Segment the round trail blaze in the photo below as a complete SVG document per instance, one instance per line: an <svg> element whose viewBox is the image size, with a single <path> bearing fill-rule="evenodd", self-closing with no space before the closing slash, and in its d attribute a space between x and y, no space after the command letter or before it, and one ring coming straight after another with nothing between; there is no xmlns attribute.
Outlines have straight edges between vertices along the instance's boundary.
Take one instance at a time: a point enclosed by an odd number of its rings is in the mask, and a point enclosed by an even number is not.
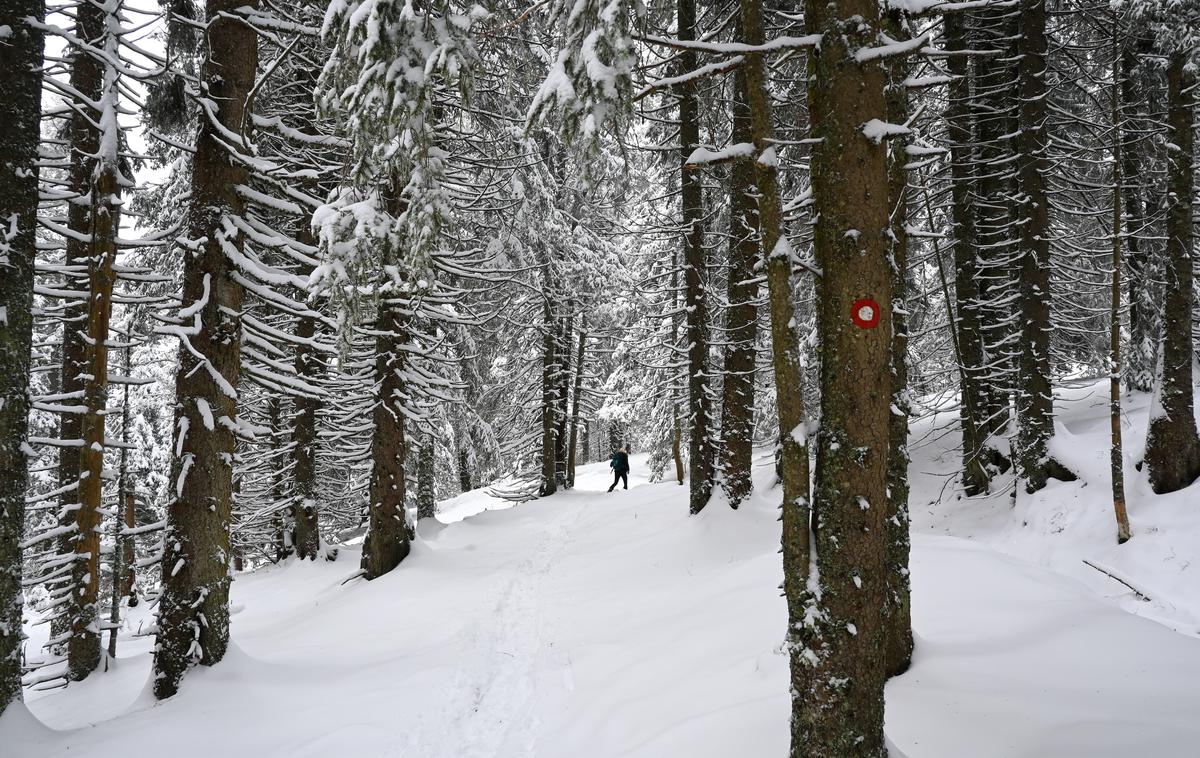
<svg viewBox="0 0 1200 758"><path fill-rule="evenodd" d="M880 318L881 310L879 305L873 298L861 298L853 302L851 309L851 318L853 323L857 326L864 329L873 329L878 325Z"/></svg>

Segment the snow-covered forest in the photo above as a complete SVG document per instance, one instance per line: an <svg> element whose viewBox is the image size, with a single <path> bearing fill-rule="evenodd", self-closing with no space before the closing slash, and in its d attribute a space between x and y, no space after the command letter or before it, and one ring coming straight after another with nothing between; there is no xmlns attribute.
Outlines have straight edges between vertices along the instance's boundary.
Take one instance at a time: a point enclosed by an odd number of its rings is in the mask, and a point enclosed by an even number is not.
<svg viewBox="0 0 1200 758"><path fill-rule="evenodd" d="M1194 757L1200 747L1200 443L1195 406L1200 340L1195 281L1200 0L735 0L0 0L0 757L143 755L668 758Z"/></svg>

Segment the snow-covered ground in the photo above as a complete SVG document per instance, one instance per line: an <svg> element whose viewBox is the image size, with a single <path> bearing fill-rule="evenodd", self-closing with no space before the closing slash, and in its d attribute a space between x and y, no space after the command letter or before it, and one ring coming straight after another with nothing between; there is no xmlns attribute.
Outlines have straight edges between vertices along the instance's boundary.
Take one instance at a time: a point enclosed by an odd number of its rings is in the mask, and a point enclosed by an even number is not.
<svg viewBox="0 0 1200 758"><path fill-rule="evenodd" d="M630 490L608 494L605 466L585 466L574 491L510 508L478 491L443 503L443 524L426 527L412 555L398 570L374 582L341 583L357 566L357 551L348 547L336 563L289 564L239 576L234 584L233 649L218 667L193 671L176 698L156 704L148 692L149 640L122 637L115 667L69 688L30 695L27 710L13 707L0 723L2 756L402 756L406 758L717 758L786 754L788 702L778 531L769 460L758 460L758 494L736 513L716 502L698 517L688 517L684 489L673 483L648 484L636 456ZM918 646L912 670L888 684L887 732L897 751L911 758L1043 758L1195 757L1200 743L1200 575L1200 489L1154 498L1130 464L1131 543L1116 548L1110 512L1104 387L1068 389L1060 407L1065 428L1058 442L1087 481L1053 485L1037 497L956 499L944 476L958 465L948 415L914 424L914 617ZM1131 402L1128 450L1141 449L1146 402ZM1119 573L1154 599L1148 602L1081 562L1085 558Z"/></svg>

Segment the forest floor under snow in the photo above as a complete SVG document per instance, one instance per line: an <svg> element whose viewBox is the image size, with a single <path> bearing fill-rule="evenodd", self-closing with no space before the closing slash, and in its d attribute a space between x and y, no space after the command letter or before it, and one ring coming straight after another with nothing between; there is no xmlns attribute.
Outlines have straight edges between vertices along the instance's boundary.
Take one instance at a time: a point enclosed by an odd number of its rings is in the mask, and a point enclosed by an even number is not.
<svg viewBox="0 0 1200 758"><path fill-rule="evenodd" d="M148 690L150 640L129 636L150 611L136 608L110 670L63 689L28 695L28 708L11 708L0 723L0 753L7 758L62 756L341 756L428 758L714 758L786 755L788 704L777 499L769 457L757 458L757 494L736 513L717 500L698 516L688 517L685 490L674 483L649 484L636 455L630 490L605 494L609 476L603 463L582 468L576 490L512 507L477 490L444 502L438 525L424 525L412 555L397 571L373 582L341 582L357 568L358 550L344 547L337 563L290 563L238 575L233 588L233 647L220 666L193 671L176 698L156 704ZM1043 758L1194 757L1200 738L1200 487L1157 498L1127 460L1133 541L1116 547L1109 494L1107 384L1088 384L1061 391L1056 454L1083 475L1078 483L1054 483L1036 496L959 499L949 476L959 466L952 412L932 415L913 424L913 612L917 646L912 669L887 685L887 732L897 754L915 758ZM1134 395L1127 407L1126 449L1137 452L1144 442L1147 398ZM1147 601L1082 561L1088 560L1137 586ZM31 651L46 631L31 626Z"/></svg>

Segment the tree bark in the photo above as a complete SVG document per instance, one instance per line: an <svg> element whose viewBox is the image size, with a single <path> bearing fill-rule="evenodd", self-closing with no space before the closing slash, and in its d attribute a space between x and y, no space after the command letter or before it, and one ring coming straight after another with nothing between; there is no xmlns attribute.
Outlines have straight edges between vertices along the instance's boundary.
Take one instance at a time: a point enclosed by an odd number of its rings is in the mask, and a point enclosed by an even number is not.
<svg viewBox="0 0 1200 758"><path fill-rule="evenodd" d="M435 475L435 458L434 443L432 435L426 435L422 441L418 452L417 473L417 519L435 518L437 510L437 504L434 479Z"/></svg>
<svg viewBox="0 0 1200 758"><path fill-rule="evenodd" d="M77 98L68 123L70 146L68 181L72 199L67 205L67 222L71 233L65 237L65 290L91 290L88 277L91 231L93 182L100 145L97 118L92 105L102 99L104 69L98 58L74 45L71 49L70 86L87 100ZM69 410L60 415L60 438L69 442L82 440L85 381L88 360L87 341L88 299L69 297L63 307L63 344L61 354L60 397ZM80 483L82 448L69 444L59 448L58 473L60 488L66 488L60 498L60 526L80 527L78 513L82 496ZM104 33L104 9L97 3L83 3L77 11L75 33L78 39L98 46ZM68 640L75 636L78 588L54 584L51 590L62 589L67 596L65 607L51 620L51 640ZM59 554L78 553L79 531L71 531L58 540ZM74 569L67 583L74 584L80 576Z"/></svg>
<svg viewBox="0 0 1200 758"><path fill-rule="evenodd" d="M815 575L808 577L799 651L792 653L809 662L794 685L792 756L886 757L883 730L883 690L887 660L881 622L887 595L886 545L888 435L891 398L892 285L888 177L885 146L864 129L887 118L884 70L878 59L856 60L856 52L879 44L881 29L879 4L873 0L807 0L804 13L809 33L821 34L821 44L809 56L808 94L813 137L820 140L812 154L815 259L822 275L817 294L817 315L822 354L820 376L822 408L813 504Z"/></svg>
<svg viewBox="0 0 1200 758"><path fill-rule="evenodd" d="M910 537L908 451L910 401L907 353L909 337L907 316L908 286L908 137L900 134L889 142L887 157L888 187L890 214L892 283L891 406L889 417L887 473L887 594L883 614L888 676L900 675L910 667L914 643L911 620L911 590L909 578ZM885 96L888 123L902 125L909 121L908 90L906 83L912 65L907 56L896 55L884 60L887 79ZM911 39L907 16L899 9L889 9L883 19L884 27L891 40Z"/></svg>
<svg viewBox="0 0 1200 758"><path fill-rule="evenodd" d="M1134 121L1131 129L1125 130L1121 151L1121 169L1124 185L1121 191L1129 233L1123 238L1128 251L1125 257L1129 270L1128 294L1130 349L1125 364L1126 384L1131 389L1146 392L1153 390L1156 351L1153 331L1155 303L1152 290L1150 256L1154 246L1143 243L1142 235L1146 233L1146 216L1139 170L1140 119ZM1126 113L1118 113L1117 124L1131 119L1127 111L1134 108L1142 116L1145 97L1139 90L1135 78L1137 58L1131 46L1127 44L1122 46L1120 88L1122 105Z"/></svg>
<svg viewBox="0 0 1200 758"><path fill-rule="evenodd" d="M366 579L371 580L390 572L406 558L411 548L405 510L406 489L405 462L407 451L405 420L403 405L406 400L406 389L403 376L405 360L404 346L407 340L408 325L400 293L388 284L380 293L376 327L376 379L379 384L379 394L373 414L374 422L371 451L372 457L372 472L369 488L368 530L362 555L361 568Z"/></svg>
<svg viewBox="0 0 1200 758"><path fill-rule="evenodd" d="M1113 82L1111 94L1114 137L1113 144L1112 274L1110 298L1110 353L1109 357L1111 442L1110 449L1110 473L1118 545L1128 541L1131 535L1125 500L1121 414L1121 324L1120 320L1122 257L1122 188L1123 139L1120 112L1120 99L1117 82L1121 80L1121 62L1119 22L1114 19L1113 34Z"/></svg>
<svg viewBox="0 0 1200 758"><path fill-rule="evenodd" d="M23 608L21 543L24 526L28 463L25 452L28 435L29 383L32 337L32 312L39 184L38 148L40 133L43 33L37 26L45 17L44 0L11 0L0 13L0 22L12 30L0 46L0 126L0 218L6 219L0 235L0 716L11 703L21 701L22 612Z"/></svg>
<svg viewBox="0 0 1200 758"><path fill-rule="evenodd" d="M991 440L1008 436L1010 394L1012 390L1013 359L1017 351L1014 312L1011 301L1018 271L1014 270L1015 243L1019 233L1015 228L1013 201L1016 191L1012 166L1013 149L1012 142L1016 127L1012 90L1017 80L1013 62L1016 53L1012 42L1018 36L1017 13L1010 7L985 8L978 13L980 32L975 44L1003 53L976 64L972 103L978 149L976 192L971 201L976 205L975 233L978 245L972 252L979 263L976 281L982 360L975 389L985 410L981 432L985 455L993 469L1007 469Z"/></svg>
<svg viewBox="0 0 1200 758"><path fill-rule="evenodd" d="M236 189L249 181L247 167L231 158L224 134L241 134L246 99L254 81L258 60L256 32L238 18L243 9L257 7L253 0L206 0L209 29L201 76L202 96L206 105L201 114L193 166L188 239L198 241L185 246L180 336L182 340L176 382L176 453L173 465L175 499L169 504L154 664L153 692L159 700L175 694L186 671L195 664L212 665L222 660L229 642L229 569L232 478L239 370L242 293L225 246L241 249L243 238L228 221L244 212L244 202Z"/></svg>
<svg viewBox="0 0 1200 758"><path fill-rule="evenodd" d="M84 445L80 448L78 482L79 507L75 512L76 533L75 550L76 557L72 572L73 589L69 609L72 626L68 649L68 670L71 680L82 680L99 666L101 654L99 595L101 510L102 506L105 432L108 386L108 341L111 316L120 204L117 167L107 160L100 163L96 180L91 186L91 239L88 260L90 290L87 320L86 362L84 384L84 411L81 428Z"/></svg>
<svg viewBox="0 0 1200 758"><path fill-rule="evenodd" d="M1167 70L1168 96L1168 142L1175 146L1168 151L1167 246L1166 287L1163 322L1164 326L1157 409L1152 411L1146 445L1145 460L1152 489L1159 494L1176 491L1190 485L1200 474L1200 443L1194 418L1192 325L1193 291L1193 204L1194 118L1196 75L1182 52L1169 55Z"/></svg>
<svg viewBox="0 0 1200 758"><path fill-rule="evenodd" d="M950 146L951 212L953 223L952 247L955 269L956 325L959 367L963 465L962 482L965 493L970 496L987 493L990 483L990 473L984 462L984 452L987 406L980 384L984 358L979 309L979 277L974 207L971 196L976 181L974 135L971 102L971 80L968 57L960 52L968 47L964 15L960 13L948 13L945 20L945 50L960 53L947 58L947 68L953 78L949 85L949 100L945 115Z"/></svg>
<svg viewBox="0 0 1200 758"><path fill-rule="evenodd" d="M542 436L541 455L542 466L540 496L553 495L557 490L556 467L556 441L555 437L556 427L555 419L557 406L555 393L557 377L556 333L557 325L551 296L554 291L554 282L550 268L552 264L547 254L544 264L543 282L544 286L543 299L543 325L542 405L541 410Z"/></svg>
<svg viewBox="0 0 1200 758"><path fill-rule="evenodd" d="M575 480L579 425L581 409L581 399L584 371L584 362L587 337L587 331L585 317L581 316L572 395L572 405L569 436L568 465L567 474L567 486L573 489Z"/></svg>
<svg viewBox="0 0 1200 758"><path fill-rule="evenodd" d="M1050 209L1046 180L1050 169L1047 151L1046 18L1046 0L1021 0L1018 74L1019 110L1019 132L1017 138L1019 199L1017 203L1017 217L1020 239L1020 269L1021 335L1018 360L1020 381L1016 384L1017 449L1015 457L1019 476L1028 494L1045 487L1048 478L1075 479L1074 475L1050 457L1049 444L1054 432L1053 395L1050 371L1051 292Z"/></svg>
<svg viewBox="0 0 1200 758"><path fill-rule="evenodd" d="M708 356L708 322L706 287L706 262L704 246L703 191L700 172L686 167L689 156L700 143L699 103L695 79L682 83L678 88L682 221L684 257L684 275L688 369L690 513L699 513L710 500L714 475L714 451L711 443ZM677 36L680 41L696 40L696 0L677 0ZM698 66L696 52L684 49L678 56L682 71L694 71Z"/></svg>
<svg viewBox="0 0 1200 758"><path fill-rule="evenodd" d="M736 508L752 491L751 466L754 424L755 372L758 317L758 289L755 268L760 258L757 209L753 193L756 179L753 157L733 161L730 174L730 219L727 286L727 299L721 418L721 471L723 487L731 507ZM745 72L740 69L735 74L735 92L732 108L732 143L745 143L753 140L752 117L745 93Z"/></svg>
<svg viewBox="0 0 1200 758"><path fill-rule="evenodd" d="M316 448L317 444L317 416L321 408L321 402L317 397L297 396L293 398L294 418L291 454L293 466L292 474L295 502L292 507L295 534L294 545L298 558L315 560L320 552L319 507L317 492ZM297 376L310 385L318 384L324 366L312 342L316 334L317 318L301 314L296 325L296 337L302 340L296 347L294 366ZM309 244L315 244L315 239L302 240Z"/></svg>
<svg viewBox="0 0 1200 758"><path fill-rule="evenodd" d="M463 493L470 491L473 487L469 457L469 450L465 447L460 447L458 453L458 468L460 488Z"/></svg>

